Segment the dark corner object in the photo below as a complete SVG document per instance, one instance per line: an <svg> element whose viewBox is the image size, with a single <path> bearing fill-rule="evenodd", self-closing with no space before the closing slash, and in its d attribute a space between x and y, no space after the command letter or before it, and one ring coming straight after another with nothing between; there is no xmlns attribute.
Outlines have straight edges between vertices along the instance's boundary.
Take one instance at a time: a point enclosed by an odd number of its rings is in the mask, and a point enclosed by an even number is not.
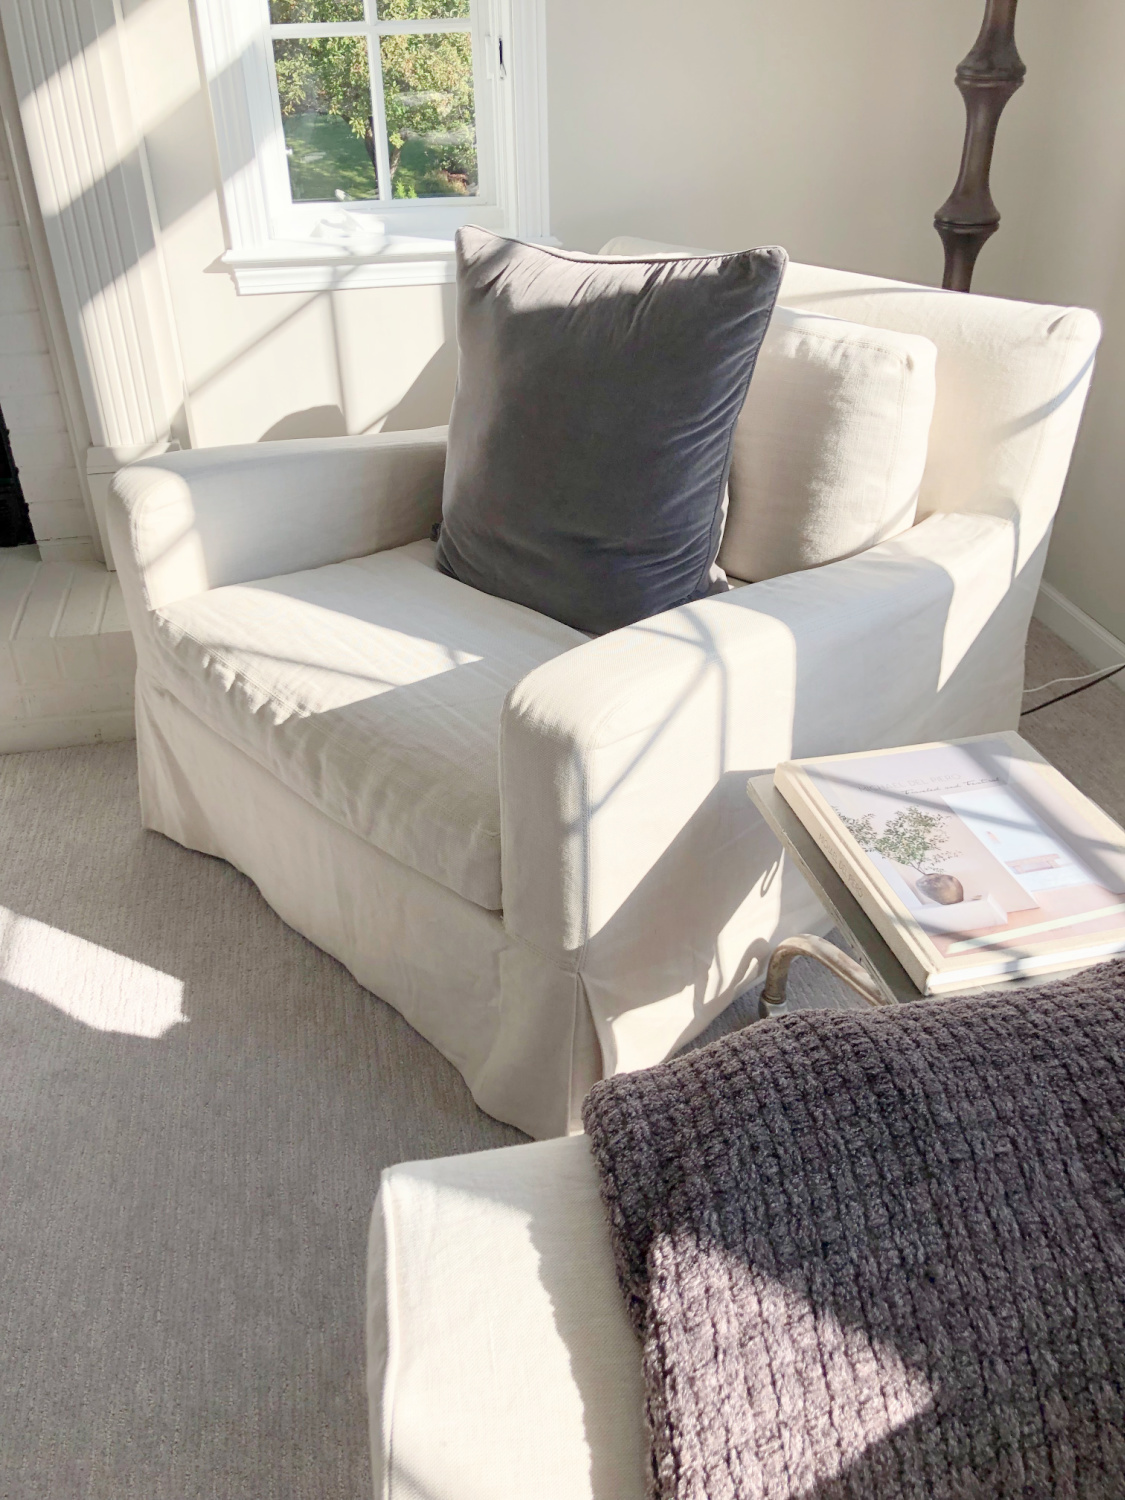
<svg viewBox="0 0 1125 1500"><path fill-rule="evenodd" d="M35 543L27 505L23 495L11 449L7 427L0 412L0 547L11 547Z"/></svg>
<svg viewBox="0 0 1125 1500"><path fill-rule="evenodd" d="M956 83L966 103L966 128L960 171L953 192L935 216L934 224L946 250L943 288L969 292L976 260L985 242L999 228L1000 216L990 193L989 176L998 122L1006 104L1023 82L1027 70L1016 48L1014 29L1017 0L986 0L984 20L974 47L956 70Z"/></svg>

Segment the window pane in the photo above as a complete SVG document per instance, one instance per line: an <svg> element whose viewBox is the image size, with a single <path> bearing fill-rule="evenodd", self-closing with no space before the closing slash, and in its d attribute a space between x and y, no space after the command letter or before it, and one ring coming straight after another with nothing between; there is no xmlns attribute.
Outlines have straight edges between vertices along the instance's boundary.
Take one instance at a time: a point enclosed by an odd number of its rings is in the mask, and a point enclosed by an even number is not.
<svg viewBox="0 0 1125 1500"><path fill-rule="evenodd" d="M478 177L472 69L471 36L466 32L443 32L427 34L383 36L380 40L393 195L397 199L474 195L478 190Z"/></svg>
<svg viewBox="0 0 1125 1500"><path fill-rule="evenodd" d="M381 20L449 18L470 18L470 0L379 0L378 15Z"/></svg>
<svg viewBox="0 0 1125 1500"><path fill-rule="evenodd" d="M285 24L327 22L351 22L364 20L363 0L270 0L270 19L273 24Z"/></svg>
<svg viewBox="0 0 1125 1500"><path fill-rule="evenodd" d="M323 37L274 41L274 52L292 195L294 202L339 199L372 199L378 196L367 45L365 37Z"/></svg>

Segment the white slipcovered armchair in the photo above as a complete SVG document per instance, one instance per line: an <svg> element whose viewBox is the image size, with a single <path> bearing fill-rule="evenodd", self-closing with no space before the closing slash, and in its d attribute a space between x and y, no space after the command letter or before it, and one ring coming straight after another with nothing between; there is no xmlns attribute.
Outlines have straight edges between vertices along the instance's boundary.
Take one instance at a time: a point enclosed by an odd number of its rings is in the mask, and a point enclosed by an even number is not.
<svg viewBox="0 0 1125 1500"><path fill-rule="evenodd" d="M593 640L523 607L478 593L435 571L430 532L441 511L443 430L193 451L145 461L118 474L109 503L112 544L138 649L137 727L144 823L187 846L223 857L248 874L284 920L336 956L456 1064L483 1109L542 1138L576 1129L581 1100L596 1077L658 1062L698 1033L757 976L778 939L824 918L745 796L746 779L785 758L912 743L1015 726L1026 632L1092 366L1099 325L1090 312L1019 304L790 264L781 303L931 338L938 348L936 406L916 525L846 561L750 585Z"/></svg>

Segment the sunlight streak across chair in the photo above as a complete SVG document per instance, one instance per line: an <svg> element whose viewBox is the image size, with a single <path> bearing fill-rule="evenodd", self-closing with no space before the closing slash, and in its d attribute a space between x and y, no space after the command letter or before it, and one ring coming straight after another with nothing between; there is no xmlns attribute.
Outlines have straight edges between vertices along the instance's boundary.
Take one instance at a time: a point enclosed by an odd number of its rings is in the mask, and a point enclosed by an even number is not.
<svg viewBox="0 0 1125 1500"><path fill-rule="evenodd" d="M7 984L37 997L92 1029L156 1040L187 1019L182 1010L184 981L75 935L0 907L0 985Z"/></svg>

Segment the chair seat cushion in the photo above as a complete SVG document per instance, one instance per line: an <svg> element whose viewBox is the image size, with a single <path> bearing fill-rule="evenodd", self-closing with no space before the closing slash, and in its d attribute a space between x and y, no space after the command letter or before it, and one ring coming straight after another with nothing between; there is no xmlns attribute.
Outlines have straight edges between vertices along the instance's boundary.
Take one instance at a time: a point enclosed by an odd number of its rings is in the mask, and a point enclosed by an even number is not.
<svg viewBox="0 0 1125 1500"><path fill-rule="evenodd" d="M480 593L436 571L433 544L425 541L312 570L221 588L177 602L155 613L155 632L166 686L185 706L320 810L371 844L488 910L501 907L498 727L508 691L532 669L587 637L528 608Z"/></svg>

